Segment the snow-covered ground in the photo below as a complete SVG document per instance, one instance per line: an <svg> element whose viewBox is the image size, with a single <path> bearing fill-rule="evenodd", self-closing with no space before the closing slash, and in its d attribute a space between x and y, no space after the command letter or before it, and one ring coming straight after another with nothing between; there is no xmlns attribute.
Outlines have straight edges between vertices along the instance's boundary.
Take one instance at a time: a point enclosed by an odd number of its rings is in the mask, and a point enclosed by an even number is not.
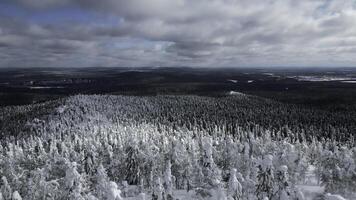
<svg viewBox="0 0 356 200"><path fill-rule="evenodd" d="M243 96L246 94L239 92L235 91L231 91L227 94L237 96L242 95Z"/></svg>
<svg viewBox="0 0 356 200"><path fill-rule="evenodd" d="M351 81L355 79L356 78L349 77L331 76L291 76L287 77L290 78L297 79L299 81L303 81L318 82L335 81Z"/></svg>
<svg viewBox="0 0 356 200"><path fill-rule="evenodd" d="M351 80L353 81L342 81L340 82L347 83L356 83L356 80Z"/></svg>
<svg viewBox="0 0 356 200"><path fill-rule="evenodd" d="M345 198L340 195L326 193L328 194L323 195L323 188L318 186L310 186L302 185L298 187L301 189L301 190L304 196L305 200L314 200L320 198L318 197L323 198L326 200L346 200ZM201 200L202 198L196 195L194 191L190 191L188 192L184 190L175 190L173 191L174 199L177 200ZM146 194L141 194L136 196L123 198L125 200L150 200L152 199L150 195ZM219 198L219 193L217 192L212 195L202 199L211 200L227 200L226 198L222 197ZM222 191L226 196L227 191Z"/></svg>
<svg viewBox="0 0 356 200"><path fill-rule="evenodd" d="M230 79L226 80L233 83L237 83L238 81L239 80Z"/></svg>
<svg viewBox="0 0 356 200"><path fill-rule="evenodd" d="M56 89L65 88L61 86L32 86L28 88L32 90L41 89Z"/></svg>

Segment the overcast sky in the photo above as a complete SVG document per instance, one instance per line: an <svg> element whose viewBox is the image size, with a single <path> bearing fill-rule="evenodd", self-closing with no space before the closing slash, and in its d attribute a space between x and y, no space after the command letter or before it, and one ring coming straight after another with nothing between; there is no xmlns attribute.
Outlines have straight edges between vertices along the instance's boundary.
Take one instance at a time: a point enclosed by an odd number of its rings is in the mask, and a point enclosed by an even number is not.
<svg viewBox="0 0 356 200"><path fill-rule="evenodd" d="M356 0L351 0L0 0L0 67L88 67L103 66L107 67L166 66L242 67L255 66L263 67L278 66L356 66Z"/></svg>

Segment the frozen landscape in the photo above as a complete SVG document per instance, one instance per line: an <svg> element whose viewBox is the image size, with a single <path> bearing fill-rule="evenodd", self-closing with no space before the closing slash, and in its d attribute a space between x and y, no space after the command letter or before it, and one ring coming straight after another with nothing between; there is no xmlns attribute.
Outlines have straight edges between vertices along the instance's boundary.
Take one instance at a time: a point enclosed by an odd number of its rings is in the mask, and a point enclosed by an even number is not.
<svg viewBox="0 0 356 200"><path fill-rule="evenodd" d="M350 133L356 130L355 113L333 113L317 109L308 109L255 96L238 94L219 98L192 96L160 96L144 97L101 95L79 95L34 105L5 107L0 108L2 141L0 148L1 199L42 199L107 199L112 200L125 199L129 200L144 199L209 199L214 200L237 199L275 199L306 200L318 199L356 199L356 156L355 139Z"/></svg>
<svg viewBox="0 0 356 200"><path fill-rule="evenodd" d="M0 0L0 200L356 200L356 0L77 0Z"/></svg>

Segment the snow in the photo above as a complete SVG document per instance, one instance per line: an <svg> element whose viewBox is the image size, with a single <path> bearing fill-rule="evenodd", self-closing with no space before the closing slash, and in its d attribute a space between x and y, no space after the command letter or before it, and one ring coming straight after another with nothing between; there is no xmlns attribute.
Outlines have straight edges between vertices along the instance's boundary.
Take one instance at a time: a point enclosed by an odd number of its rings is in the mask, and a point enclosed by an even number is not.
<svg viewBox="0 0 356 200"><path fill-rule="evenodd" d="M79 179L80 179L80 175L76 170L77 163L75 162L71 162L73 163L68 163L68 166L69 164L67 171L66 169L65 182L66 187L70 188L74 187L74 183Z"/></svg>
<svg viewBox="0 0 356 200"><path fill-rule="evenodd" d="M281 167L280 165L280 171L283 172L287 173L288 171L288 167L286 165L282 165Z"/></svg>
<svg viewBox="0 0 356 200"><path fill-rule="evenodd" d="M228 188L228 193L229 197L234 198L238 198L242 196L242 187L236 176L237 169L233 168L230 173L229 183Z"/></svg>
<svg viewBox="0 0 356 200"><path fill-rule="evenodd" d="M56 109L57 113L61 113L60 114L64 113L64 112L67 108L68 107L64 105L62 106L61 106Z"/></svg>
<svg viewBox="0 0 356 200"><path fill-rule="evenodd" d="M329 193L328 192L325 196L325 200L346 200L346 199L339 195L333 195Z"/></svg>
<svg viewBox="0 0 356 200"><path fill-rule="evenodd" d="M228 79L227 81L234 83L237 83L239 81L232 79Z"/></svg>
<svg viewBox="0 0 356 200"><path fill-rule="evenodd" d="M356 80L351 80L349 81L340 81L343 83L356 83Z"/></svg>
<svg viewBox="0 0 356 200"><path fill-rule="evenodd" d="M22 198L18 192L19 191L15 191L12 196L12 200L22 200Z"/></svg>
<svg viewBox="0 0 356 200"><path fill-rule="evenodd" d="M138 197L139 200L145 200L146 198L146 194L144 193L140 193Z"/></svg>
<svg viewBox="0 0 356 200"><path fill-rule="evenodd" d="M268 168L272 166L273 158L273 156L271 155L267 155L263 160L261 164L263 168L264 169Z"/></svg>
<svg viewBox="0 0 356 200"><path fill-rule="evenodd" d="M32 86L28 88L32 90L43 89L58 89L63 88L65 87L59 86L52 87L48 86Z"/></svg>
<svg viewBox="0 0 356 200"><path fill-rule="evenodd" d="M238 96L240 95L243 96L246 94L239 92L235 91L231 91L230 90L229 95L233 95Z"/></svg>
<svg viewBox="0 0 356 200"><path fill-rule="evenodd" d="M242 195L242 200L249 196L255 199L256 185L263 185L279 191L278 197L285 199L293 198L284 192L288 190L280 183L288 183L291 194L307 200L325 196L325 190L320 184L316 174L320 177L320 160L325 158L318 155L324 150L322 143L313 144L309 148L307 143L291 143L287 140L273 141L270 131L265 131L265 136L256 138L252 136L247 139L247 135L253 133L243 132L242 140L233 140L233 137L195 133L194 137L191 131L181 130L175 130L174 135L157 129L153 124L128 125L110 121L104 113L109 112L120 116L120 111L126 104L121 108L116 110L112 107L104 112L97 112L94 108L106 106L107 102L100 104L96 101L89 101L85 98L84 110L75 111L86 113L73 117L72 109L77 107L67 104L56 108L58 113L63 113L60 118L56 115L51 122L51 127L61 123L56 130L64 131L68 130L70 135L64 140L48 136L51 140L39 138L29 140L27 144L21 146L16 143L9 143L7 157L3 156L5 163L11 163L15 160L25 161L24 152L32 156L28 159L39 157L43 163L49 162L40 168L48 177L54 176L53 182L64 186L54 186L48 182L48 188L33 189L44 182L33 172L24 175L20 174L14 176L10 173L6 174L11 182L7 183L5 176L0 184L10 186L3 195L7 200L19 186L13 180L17 177L26 177L31 176L31 180L23 186L27 190L18 190L25 199L34 196L34 200L41 196L26 191L36 190L37 194L45 193L49 190L58 196L79 197L76 199L109 199L116 200L121 199L121 194L127 200L151 199L152 192L160 198L165 198L171 194L176 199L215 199L229 199ZM351 163L354 153L346 146L337 148L336 154L342 163ZM135 166L145 167L146 163L151 163L155 164L149 172L132 169L131 164L117 167L128 158L133 158ZM146 178L129 186L122 176L128 173L138 174ZM34 118L33 123L39 125L38 131L46 128L49 123L43 123L40 119ZM128 147L137 149L137 153L131 154L125 151ZM331 199L345 199L340 196L328 194ZM179 175L187 169L188 180ZM193 184L189 185L190 193L181 188L187 189L186 181ZM266 177L268 179L256 179L256 174ZM231 91L232 94L243 95L243 93ZM69 119L59 123L56 119ZM82 127L78 130L70 128L75 126ZM91 124L83 128L81 124ZM308 157L316 153L318 157ZM227 168L219 168L221 163ZM92 176L96 168L97 176ZM297 181L298 185L296 191L294 187ZM26 188L30 183L35 186ZM317 162L308 162L314 158ZM229 173L231 169L229 181L227 180ZM203 175L206 180L200 180ZM66 191L72 192L67 196ZM174 190L178 188L183 190Z"/></svg>
<svg viewBox="0 0 356 200"><path fill-rule="evenodd" d="M253 80L248 80L247 83L253 83L255 81Z"/></svg>
<svg viewBox="0 0 356 200"><path fill-rule="evenodd" d="M296 192L296 196L298 200L305 200L305 195L301 192L302 191L298 188Z"/></svg>
<svg viewBox="0 0 356 200"><path fill-rule="evenodd" d="M299 189L304 196L306 200L311 200L318 196L322 195L324 192L324 188L320 186L304 185L297 185L296 187Z"/></svg>
<svg viewBox="0 0 356 200"><path fill-rule="evenodd" d="M307 186L302 186L302 188L301 189L299 185L297 193L297 197L300 199L311 200L324 196L324 200L348 200L339 195L333 194L326 193L328 194L323 195L323 189L319 187ZM229 195L229 192L223 189L219 189L213 190L215 189L208 190L209 195L202 199L211 200L222 200L231 199ZM188 200L201 199L201 198L196 192L192 191L187 192L186 190L175 190L174 189L173 194L174 199L184 200ZM137 196L135 197L131 197L121 198L124 200L149 200L151 199L150 195L147 194L149 193L141 193ZM228 197L226 197L226 194L228 194ZM287 199L289 198L284 198Z"/></svg>
<svg viewBox="0 0 356 200"><path fill-rule="evenodd" d="M291 76L287 77L290 78L297 79L299 81L303 81L318 82L335 81L351 81L355 79L351 77L332 76L327 76L323 75L325 76Z"/></svg>
<svg viewBox="0 0 356 200"><path fill-rule="evenodd" d="M265 74L263 75L274 76L274 74L272 73L262 73Z"/></svg>
<svg viewBox="0 0 356 200"><path fill-rule="evenodd" d="M118 187L116 183L111 181L109 184L109 188L106 198L108 200L122 200L121 196L121 192L118 188Z"/></svg>

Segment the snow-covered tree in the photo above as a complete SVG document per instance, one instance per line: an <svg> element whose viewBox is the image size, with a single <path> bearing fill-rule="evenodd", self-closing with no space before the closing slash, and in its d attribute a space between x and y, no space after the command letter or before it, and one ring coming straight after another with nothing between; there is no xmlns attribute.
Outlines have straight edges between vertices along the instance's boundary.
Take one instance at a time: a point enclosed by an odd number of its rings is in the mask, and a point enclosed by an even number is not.
<svg viewBox="0 0 356 200"><path fill-rule="evenodd" d="M231 168L230 175L228 185L228 196L230 199L237 200L241 200L242 198L242 188L241 184L238 180L236 176L236 174L237 170L233 168L232 170Z"/></svg>
<svg viewBox="0 0 356 200"><path fill-rule="evenodd" d="M262 200L266 197L271 200L274 194L274 186L273 163L272 165L273 156L271 155L266 155L265 157L259 165L258 168L259 169L257 177L256 194L259 200Z"/></svg>
<svg viewBox="0 0 356 200"><path fill-rule="evenodd" d="M97 198L102 199L104 199L106 196L108 192L109 188L109 179L104 168L102 164L100 164L97 170L96 175L96 190L95 195L96 193Z"/></svg>
<svg viewBox="0 0 356 200"><path fill-rule="evenodd" d="M22 200L22 198L18 191L14 191L12 195L12 196L11 200Z"/></svg>
<svg viewBox="0 0 356 200"><path fill-rule="evenodd" d="M171 163L169 160L166 165L166 169L164 175L164 186L165 192L164 190L165 195L165 199L169 200L172 199L173 199L173 184L171 170Z"/></svg>
<svg viewBox="0 0 356 200"><path fill-rule="evenodd" d="M12 193L12 189L8 182L7 178L4 176L0 179L2 180L2 184L0 189L1 189L2 196L6 199L11 199Z"/></svg>
<svg viewBox="0 0 356 200"><path fill-rule="evenodd" d="M153 186L152 196L152 200L163 200L164 198L163 194L164 192L164 188L162 184L161 179L158 177L157 177Z"/></svg>
<svg viewBox="0 0 356 200"><path fill-rule="evenodd" d="M290 199L290 192L289 188L290 186L288 178L288 168L286 165L282 165L277 171L277 173L275 177L275 185L274 198L277 199L281 199L286 200Z"/></svg>
<svg viewBox="0 0 356 200"><path fill-rule="evenodd" d="M140 166L138 154L139 154L138 149L136 145L136 141L132 141L130 146L127 147L125 151L126 155L125 166L125 180L128 181L129 184L137 185L139 182L139 180L141 173L139 166Z"/></svg>
<svg viewBox="0 0 356 200"><path fill-rule="evenodd" d="M295 193L294 197L295 195L294 199L297 200L305 200L305 197L301 190L299 189L300 188L296 189Z"/></svg>
<svg viewBox="0 0 356 200"><path fill-rule="evenodd" d="M156 199L164 199L176 189L192 191L201 191L201 197L207 198L218 193L230 195L238 182L242 188L241 199L253 200L267 198L271 200L286 198L300 200L304 198L295 185L305 182L307 169L315 166L318 179L328 192L340 194L351 200L356 185L355 172L356 153L354 137L349 134L353 130L345 121L353 121L340 113L343 119L330 123L333 117L317 110L306 113L299 107L292 108L281 103L268 102L247 98L222 98L218 100L214 98L190 96L174 97L159 96L153 97L135 97L102 95L80 95L38 106L0 108L0 121L7 126L0 126L0 134L5 137L0 141L0 176L4 177L0 182L0 192L5 200L11 199L15 190L25 199L98 199L117 198L119 191L110 181L128 183L120 186L123 197L144 192L152 192ZM65 107L62 113L50 114L58 107ZM18 133L22 137L12 138L7 136L11 132ZM239 173L228 173L231 168L237 168ZM15 118L19 112L24 119ZM158 185L156 177L163 178ZM283 165L287 166L287 170L280 170ZM325 125L319 125L320 120Z"/></svg>
<svg viewBox="0 0 356 200"><path fill-rule="evenodd" d="M117 184L114 182L110 181L108 184L108 186L107 191L105 196L106 198L104 199L109 200L122 200L121 193L121 192L118 188Z"/></svg>
<svg viewBox="0 0 356 200"><path fill-rule="evenodd" d="M77 163L73 162L69 163L68 162L67 169L65 175L65 185L69 193L68 194L68 199L75 199L79 200L83 199L84 200L83 193L84 188L83 185L83 180L76 168L77 167Z"/></svg>

